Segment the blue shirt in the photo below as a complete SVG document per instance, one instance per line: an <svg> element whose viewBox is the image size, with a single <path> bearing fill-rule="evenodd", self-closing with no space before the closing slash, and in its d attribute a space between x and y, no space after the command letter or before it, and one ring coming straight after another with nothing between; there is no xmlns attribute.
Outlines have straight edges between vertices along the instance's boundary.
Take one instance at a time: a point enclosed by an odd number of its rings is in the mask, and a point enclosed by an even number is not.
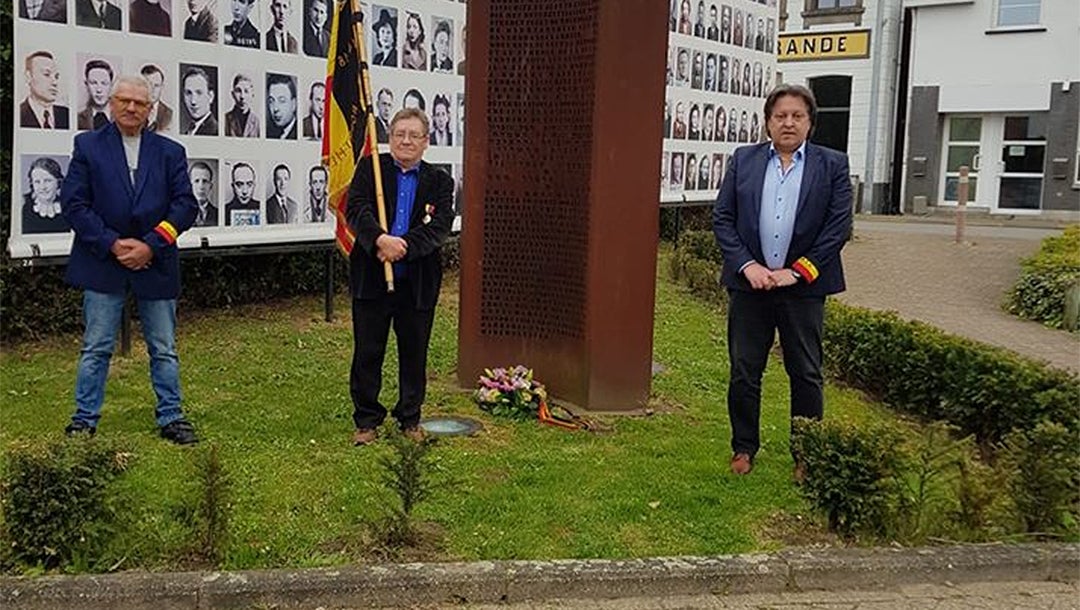
<svg viewBox="0 0 1080 610"><path fill-rule="evenodd" d="M787 169L783 169L780 156L772 144L770 144L761 201L759 224L759 234L765 266L772 270L783 269L792 237L796 209L799 198L805 162L805 141L793 155L791 164Z"/></svg>
<svg viewBox="0 0 1080 610"><path fill-rule="evenodd" d="M397 201L394 221L389 231L390 235L401 237L405 235L408 231L418 183L419 164L410 169L406 170L395 161L397 169ZM394 262L393 267L395 279L406 277L407 271L404 262Z"/></svg>

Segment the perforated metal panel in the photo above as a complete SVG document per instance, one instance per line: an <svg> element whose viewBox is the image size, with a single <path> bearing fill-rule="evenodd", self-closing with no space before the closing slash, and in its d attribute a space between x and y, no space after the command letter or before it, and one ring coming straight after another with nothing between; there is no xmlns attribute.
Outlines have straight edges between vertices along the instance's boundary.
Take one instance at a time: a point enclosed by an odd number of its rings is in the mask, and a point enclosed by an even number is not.
<svg viewBox="0 0 1080 610"><path fill-rule="evenodd" d="M530 338L583 338L585 330L586 268L588 237L594 79L598 1L594 0L491 0L487 119L489 128L487 153L488 173L485 184L480 327L482 335Z"/></svg>

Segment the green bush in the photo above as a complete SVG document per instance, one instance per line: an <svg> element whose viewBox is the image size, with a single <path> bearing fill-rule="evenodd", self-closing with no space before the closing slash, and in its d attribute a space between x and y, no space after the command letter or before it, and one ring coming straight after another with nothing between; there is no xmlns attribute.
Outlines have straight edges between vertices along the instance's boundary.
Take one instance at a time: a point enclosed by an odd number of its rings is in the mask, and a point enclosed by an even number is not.
<svg viewBox="0 0 1080 610"><path fill-rule="evenodd" d="M1044 239L1039 252L1021 262L1021 274L1007 297L1006 308L1009 312L1022 317L1043 322L1047 327L1062 328L1066 290L1073 284L1080 281L1080 225L1070 225L1061 235Z"/></svg>
<svg viewBox="0 0 1080 610"><path fill-rule="evenodd" d="M1013 432L1005 441L1001 461L1010 477L1009 488L1025 530L1031 533L1054 533L1077 529L1077 516L1080 511L1080 454L1077 450L1076 434L1053 422L1041 422L1030 430Z"/></svg>
<svg viewBox="0 0 1080 610"><path fill-rule="evenodd" d="M896 502L898 476L902 462L899 433L895 429L882 425L863 427L836 420L819 421L796 417L792 438L794 451L804 462L807 476L800 489L808 501L827 516L829 530L845 535L864 533L881 536L890 520L890 508Z"/></svg>
<svg viewBox="0 0 1080 610"><path fill-rule="evenodd" d="M727 297L726 290L719 284L722 265L722 256L715 244L715 239L712 233L707 231L687 231L681 235L671 259L671 272L674 279L683 283L695 294L713 303L724 304Z"/></svg>
<svg viewBox="0 0 1080 610"><path fill-rule="evenodd" d="M16 446L8 452L2 483L3 534L13 558L20 563L50 568L72 565L84 570L93 566L100 558L109 541L117 530L120 499L111 484L127 468L130 454L101 439L78 437L44 444Z"/></svg>
<svg viewBox="0 0 1080 610"><path fill-rule="evenodd" d="M1044 419L1060 423L1073 431L1080 430L1080 382L1073 374L1050 368L1007 351L950 335L923 323L902 320L894 313L872 311L831 301L827 308L823 340L826 371L832 376L866 392L895 408L926 418L946 421L958 427L964 435L973 434L984 449L988 450L1015 429L1028 430Z"/></svg>

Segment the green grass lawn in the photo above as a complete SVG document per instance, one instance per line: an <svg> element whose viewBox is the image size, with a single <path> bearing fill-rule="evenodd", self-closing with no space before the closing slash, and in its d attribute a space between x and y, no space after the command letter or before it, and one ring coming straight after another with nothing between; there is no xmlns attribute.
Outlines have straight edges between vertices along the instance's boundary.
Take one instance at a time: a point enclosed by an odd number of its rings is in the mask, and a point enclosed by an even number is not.
<svg viewBox="0 0 1080 610"><path fill-rule="evenodd" d="M764 526L779 513L805 512L807 507L792 484L788 451L787 380L776 357L770 363L764 383L763 448L752 476L737 478L728 472L729 434L725 402L727 371L724 319L719 312L668 281L664 270L658 278L654 353L666 370L653 380L655 415L607 418L616 431L601 435L493 419L480 411L455 381L457 301L455 277L449 278L436 320L430 363L430 385L424 415L457 414L482 419L486 430L474 437L441 441L434 451L443 487L418 508L418 518L437 524L443 538L440 549L424 558L444 560L632 557L732 553L775 548L779 543ZM177 448L156 437L144 346L136 340L132 358L114 358L99 436L121 439L135 452L135 465L120 481L129 497L126 526L114 550L123 567L162 569L179 566L191 535L179 516L197 493L196 458L209 442L217 445L232 482L230 540L222 568L327 566L370 558L363 544L365 523L377 518L389 498L378 481L376 457L390 450L384 442L369 448L352 448L348 372L352 344L347 299L338 297L336 322L324 323L318 297L199 314L181 313L179 344L185 408L204 441L199 448ZM63 337L44 343L23 345L0 354L0 445L61 436L71 412L78 337ZM853 391L831 386L826 389L827 415L861 421L892 417ZM383 399L391 404L396 394L396 370L387 370Z"/></svg>

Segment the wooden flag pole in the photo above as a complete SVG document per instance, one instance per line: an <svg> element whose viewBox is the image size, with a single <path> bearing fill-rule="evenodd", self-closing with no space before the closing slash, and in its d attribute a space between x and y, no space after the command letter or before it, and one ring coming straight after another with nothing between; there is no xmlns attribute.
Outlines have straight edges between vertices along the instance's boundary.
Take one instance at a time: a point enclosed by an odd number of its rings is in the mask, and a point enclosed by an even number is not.
<svg viewBox="0 0 1080 610"><path fill-rule="evenodd" d="M372 157L376 196L376 205L379 223L384 232L389 231L386 213L374 111L372 104L369 70L366 56L367 52L364 43L363 32L362 9L360 5L360 0L351 0L353 20L353 38L359 63L358 81L366 112L366 119L365 138ZM384 260L384 274L387 285L387 291L392 294L395 290L393 268L391 262Z"/></svg>

